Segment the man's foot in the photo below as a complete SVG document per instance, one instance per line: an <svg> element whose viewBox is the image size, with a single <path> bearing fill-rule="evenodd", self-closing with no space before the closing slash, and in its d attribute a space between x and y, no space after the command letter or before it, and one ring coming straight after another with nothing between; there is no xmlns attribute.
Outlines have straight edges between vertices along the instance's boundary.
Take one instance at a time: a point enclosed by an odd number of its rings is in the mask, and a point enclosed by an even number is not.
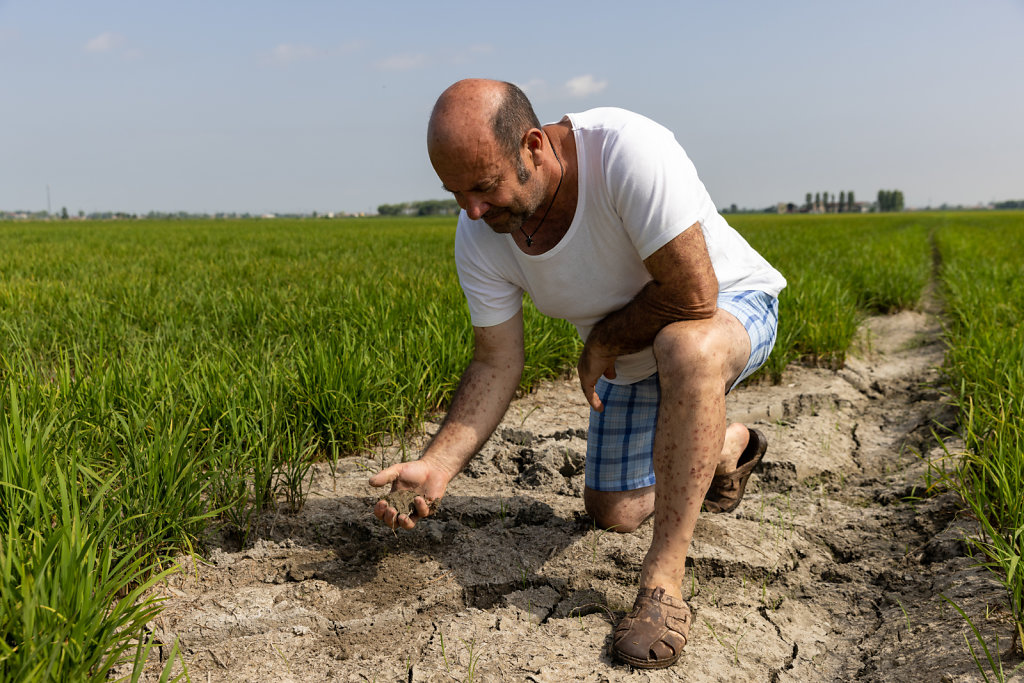
<svg viewBox="0 0 1024 683"><path fill-rule="evenodd" d="M767 448L767 440L759 430L748 428L749 434L749 440L737 463L736 469L726 474L715 474L703 504L703 509L708 512L717 513L731 512L737 507L742 499L748 479L754 468L763 458Z"/></svg>
<svg viewBox="0 0 1024 683"><path fill-rule="evenodd" d="M669 667L678 659L687 642L692 618L690 610L685 601L666 595L664 587L640 589L632 610L615 628L612 655L636 668L649 669Z"/></svg>

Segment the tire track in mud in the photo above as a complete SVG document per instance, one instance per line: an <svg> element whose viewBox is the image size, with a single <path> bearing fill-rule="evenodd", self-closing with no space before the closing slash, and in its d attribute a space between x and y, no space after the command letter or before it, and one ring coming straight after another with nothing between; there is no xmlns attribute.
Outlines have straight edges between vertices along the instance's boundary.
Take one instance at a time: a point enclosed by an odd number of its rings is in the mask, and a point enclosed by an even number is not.
<svg viewBox="0 0 1024 683"><path fill-rule="evenodd" d="M178 636L193 680L400 681L526 680L957 681L980 680L963 638L970 628L939 596L943 593L967 611L987 636L1009 639L1009 614L999 585L965 555L961 536L971 528L949 495L925 495L927 463L943 457L932 433L938 431L955 451L954 414L942 397L938 367L942 358L938 323L926 313L907 312L866 322L860 352L839 372L798 367L788 370L781 384L742 387L729 397L729 418L760 426L769 438L769 452L736 513L701 516L692 546L684 592L694 612L694 627L683 659L668 671L640 672L610 661L607 651L613 625L632 604L639 569L651 537L650 523L625 536L597 530L581 510L587 410L575 380L553 383L515 402L494 437L451 486L437 513L410 532L395 533L373 520L367 477L384 461L401 457L399 447L344 460L333 476L327 467L318 468L313 493L301 515L267 516L257 544L244 550L214 543L208 563L190 565L162 588L169 601L151 629L168 643Z"/></svg>

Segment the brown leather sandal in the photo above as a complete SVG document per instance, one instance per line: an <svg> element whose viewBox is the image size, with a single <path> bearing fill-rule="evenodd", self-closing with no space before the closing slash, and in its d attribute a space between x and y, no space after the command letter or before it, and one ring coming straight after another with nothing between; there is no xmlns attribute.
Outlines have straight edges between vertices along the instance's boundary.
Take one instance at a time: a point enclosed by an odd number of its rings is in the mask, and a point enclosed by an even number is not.
<svg viewBox="0 0 1024 683"><path fill-rule="evenodd" d="M710 487L703 504L703 509L708 512L717 513L731 512L737 507L742 499L748 479L754 468L762 459L767 449L767 440L759 430L748 428L749 440L747 445L740 457L735 470L727 474L713 477Z"/></svg>
<svg viewBox="0 0 1024 683"><path fill-rule="evenodd" d="M640 588L632 610L616 627L612 646L612 655L636 668L653 669L671 666L679 657L687 642L692 618L690 610L685 601L665 595L665 588Z"/></svg>

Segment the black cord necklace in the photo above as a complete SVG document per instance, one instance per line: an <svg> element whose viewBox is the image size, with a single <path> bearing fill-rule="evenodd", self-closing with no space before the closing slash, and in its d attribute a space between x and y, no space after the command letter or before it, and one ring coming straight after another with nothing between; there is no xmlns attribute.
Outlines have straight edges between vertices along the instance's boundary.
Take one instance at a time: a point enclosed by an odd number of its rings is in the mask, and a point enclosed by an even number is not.
<svg viewBox="0 0 1024 683"><path fill-rule="evenodd" d="M560 178L550 203L537 226L529 235L523 229L520 225L520 230L525 237L527 247L533 246L533 238L542 226L557 197L559 191L564 177L564 168L552 142L551 144L552 152L559 164L560 170Z"/></svg>

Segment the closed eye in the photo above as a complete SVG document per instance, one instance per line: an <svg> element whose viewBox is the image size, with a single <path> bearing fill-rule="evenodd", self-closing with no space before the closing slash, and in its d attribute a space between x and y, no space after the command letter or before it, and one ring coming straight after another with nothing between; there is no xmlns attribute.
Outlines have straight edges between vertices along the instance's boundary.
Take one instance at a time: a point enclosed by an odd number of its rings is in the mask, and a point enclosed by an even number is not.
<svg viewBox="0 0 1024 683"><path fill-rule="evenodd" d="M478 183L463 193L486 194L496 189L500 183L500 179L488 179ZM446 192L453 194L459 194L459 191L452 190L442 183L442 189Z"/></svg>

